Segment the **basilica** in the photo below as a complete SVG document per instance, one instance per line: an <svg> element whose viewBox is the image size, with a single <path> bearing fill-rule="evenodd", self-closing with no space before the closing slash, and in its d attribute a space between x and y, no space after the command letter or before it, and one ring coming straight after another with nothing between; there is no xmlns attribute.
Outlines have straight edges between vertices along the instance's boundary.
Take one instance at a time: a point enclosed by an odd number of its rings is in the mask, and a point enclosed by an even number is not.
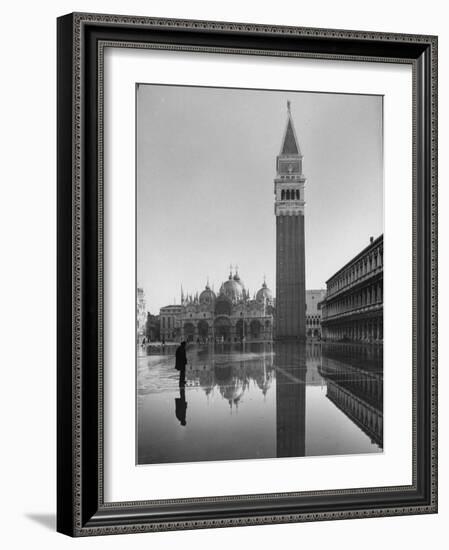
<svg viewBox="0 0 449 550"><path fill-rule="evenodd" d="M181 305L170 305L160 309L161 340L168 341L183 339L190 341L203 343L214 342L270 341L273 337L274 309L275 305L273 296L265 281L257 292L252 296L240 277L237 269L231 270L228 277L221 285L219 292L215 293L208 283L202 291L193 295L185 295L181 289Z"/></svg>

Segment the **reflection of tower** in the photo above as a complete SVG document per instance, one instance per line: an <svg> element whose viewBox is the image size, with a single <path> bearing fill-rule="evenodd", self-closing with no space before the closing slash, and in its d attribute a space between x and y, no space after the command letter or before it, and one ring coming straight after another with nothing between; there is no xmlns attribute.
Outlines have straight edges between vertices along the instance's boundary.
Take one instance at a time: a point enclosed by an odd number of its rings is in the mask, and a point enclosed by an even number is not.
<svg viewBox="0 0 449 550"><path fill-rule="evenodd" d="M305 339L305 259L304 236L304 190L305 178L302 173L302 155L296 137L290 109L290 102L287 102L288 112L287 124L280 153L277 158L277 174L275 180L276 250L276 339Z"/></svg>
<svg viewBox="0 0 449 550"><path fill-rule="evenodd" d="M277 444L277 457L305 456L305 415L306 393L306 362L305 347L299 344L291 342L289 343L279 343L275 345L276 393L276 422Z"/></svg>

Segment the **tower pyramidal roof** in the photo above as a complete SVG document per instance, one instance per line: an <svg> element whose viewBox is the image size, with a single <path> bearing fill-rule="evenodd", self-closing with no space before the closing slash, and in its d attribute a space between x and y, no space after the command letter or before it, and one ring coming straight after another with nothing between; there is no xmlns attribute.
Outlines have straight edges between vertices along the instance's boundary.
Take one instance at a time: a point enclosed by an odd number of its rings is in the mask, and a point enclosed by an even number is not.
<svg viewBox="0 0 449 550"><path fill-rule="evenodd" d="M298 144L291 114L290 101L288 101L287 104L288 117L287 124L282 144L281 151L280 155L301 155L300 149Z"/></svg>

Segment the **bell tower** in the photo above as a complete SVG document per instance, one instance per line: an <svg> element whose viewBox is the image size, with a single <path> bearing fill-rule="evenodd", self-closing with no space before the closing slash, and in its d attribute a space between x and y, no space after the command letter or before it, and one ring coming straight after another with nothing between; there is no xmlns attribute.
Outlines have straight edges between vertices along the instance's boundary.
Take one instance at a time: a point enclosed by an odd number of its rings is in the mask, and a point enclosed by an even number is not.
<svg viewBox="0 0 449 550"><path fill-rule="evenodd" d="M305 340L305 254L304 231L304 188L306 180L302 173L302 156L298 143L293 123L290 101L287 101L287 121L280 152L276 162L276 177L274 181L276 228L276 321L275 334L277 340Z"/></svg>

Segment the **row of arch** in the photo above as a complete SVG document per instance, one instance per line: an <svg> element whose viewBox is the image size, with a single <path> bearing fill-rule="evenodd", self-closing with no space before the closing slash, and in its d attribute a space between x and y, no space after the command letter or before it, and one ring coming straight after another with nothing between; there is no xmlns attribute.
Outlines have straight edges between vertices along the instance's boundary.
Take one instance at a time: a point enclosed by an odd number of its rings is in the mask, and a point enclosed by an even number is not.
<svg viewBox="0 0 449 550"><path fill-rule="evenodd" d="M327 394L330 399L365 431L378 446L383 447L383 412L361 400L344 389L333 383L328 383L327 388Z"/></svg>
<svg viewBox="0 0 449 550"><path fill-rule="evenodd" d="M325 313L326 317L330 317L339 314L347 313L353 310L368 306L383 304L383 283L381 282L368 286L350 294L335 300L331 301L331 303L326 305Z"/></svg>
<svg viewBox="0 0 449 550"><path fill-rule="evenodd" d="M300 198L300 193L299 189L286 189L288 190L283 189L281 192L281 200L299 200Z"/></svg>
<svg viewBox="0 0 449 550"><path fill-rule="evenodd" d="M322 375L331 379L340 386L344 387L353 394L357 396L378 409L382 409L383 397L383 374L380 372L369 372L353 366L350 367L346 364L324 356L322 360L321 371Z"/></svg>
<svg viewBox="0 0 449 550"><path fill-rule="evenodd" d="M383 341L383 319L381 317L373 320L362 320L343 323L323 323L322 330L323 338L336 341L354 341L377 342Z"/></svg>
<svg viewBox="0 0 449 550"><path fill-rule="evenodd" d="M229 319L223 316L215 319L213 325L209 325L207 321L201 320L196 323L188 321L183 325L183 336L188 341L194 341L198 339L201 341L207 341L211 340L226 341L240 340L248 338L256 340L261 338L271 331L272 325L269 319L264 322L257 319L253 319L249 321L239 319L234 327Z"/></svg>
<svg viewBox="0 0 449 550"><path fill-rule="evenodd" d="M328 295L338 291L354 282L361 277L365 276L379 267L383 267L383 246L378 246L376 249L362 258L357 262L351 266L328 284Z"/></svg>
<svg viewBox="0 0 449 550"><path fill-rule="evenodd" d="M306 316L306 325L319 326L321 325L321 318L317 316Z"/></svg>

